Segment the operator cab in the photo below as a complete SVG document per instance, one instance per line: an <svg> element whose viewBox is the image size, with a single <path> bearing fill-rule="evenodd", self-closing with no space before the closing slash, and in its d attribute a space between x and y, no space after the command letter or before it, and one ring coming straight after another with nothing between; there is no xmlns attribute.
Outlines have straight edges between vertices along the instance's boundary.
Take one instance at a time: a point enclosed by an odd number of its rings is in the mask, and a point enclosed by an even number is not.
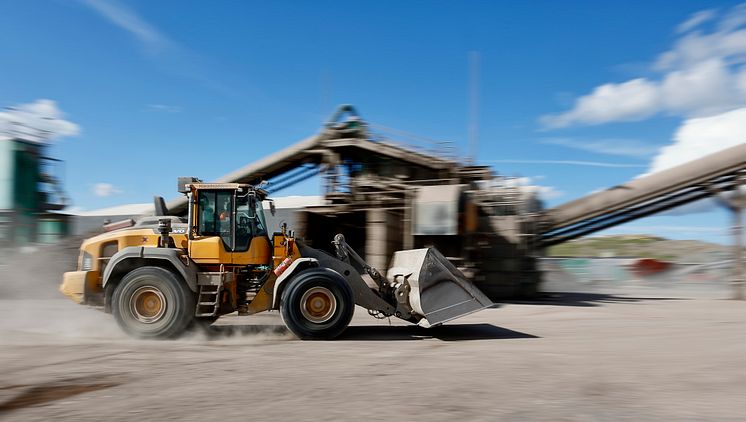
<svg viewBox="0 0 746 422"><path fill-rule="evenodd" d="M201 257L204 263L231 265L256 265L269 264L271 256L267 226L262 204L267 195L265 191L247 184L231 183L203 183L197 178L179 178L179 191L186 194L189 200L188 233L191 255L198 263Z"/></svg>
<svg viewBox="0 0 746 422"><path fill-rule="evenodd" d="M217 189L199 186L197 192L198 211L196 225L191 228L195 236L219 236L226 250L240 252L248 250L253 236L267 236L266 222L261 203L262 198L256 190L243 188L233 189Z"/></svg>

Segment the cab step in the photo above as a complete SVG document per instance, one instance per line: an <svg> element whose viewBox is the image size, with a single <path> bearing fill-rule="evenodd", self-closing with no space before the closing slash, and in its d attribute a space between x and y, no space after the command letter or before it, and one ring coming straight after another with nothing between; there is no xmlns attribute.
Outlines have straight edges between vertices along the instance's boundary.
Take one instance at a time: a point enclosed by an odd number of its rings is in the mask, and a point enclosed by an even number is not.
<svg viewBox="0 0 746 422"><path fill-rule="evenodd" d="M195 316L200 317L204 317L215 316L218 312L221 293L223 288L222 285L198 285L199 290Z"/></svg>

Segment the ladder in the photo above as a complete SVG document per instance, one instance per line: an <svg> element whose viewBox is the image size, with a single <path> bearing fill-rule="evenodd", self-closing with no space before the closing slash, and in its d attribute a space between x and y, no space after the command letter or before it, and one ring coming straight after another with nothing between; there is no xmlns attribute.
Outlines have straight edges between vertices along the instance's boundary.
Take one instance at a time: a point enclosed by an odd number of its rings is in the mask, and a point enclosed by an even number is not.
<svg viewBox="0 0 746 422"><path fill-rule="evenodd" d="M223 288L222 285L198 285L199 290L195 316L198 317L205 317L214 316L217 314L220 303L220 294Z"/></svg>

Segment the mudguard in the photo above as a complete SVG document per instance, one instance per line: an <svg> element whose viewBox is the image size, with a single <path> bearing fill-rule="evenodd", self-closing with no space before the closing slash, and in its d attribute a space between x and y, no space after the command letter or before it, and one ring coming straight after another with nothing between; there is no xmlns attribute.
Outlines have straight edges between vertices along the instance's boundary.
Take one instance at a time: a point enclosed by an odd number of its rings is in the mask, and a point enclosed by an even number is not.
<svg viewBox="0 0 746 422"><path fill-rule="evenodd" d="M300 252L303 257L307 257L315 259L320 267L332 269L343 277L352 289L354 298L356 304L369 310L377 311L387 315L395 315L396 308L381 298L378 294L374 292L362 278L358 270L348 263L320 250L308 246L301 242L297 242Z"/></svg>
<svg viewBox="0 0 746 422"><path fill-rule="evenodd" d="M112 256L104 272L102 279L103 288L105 288L112 275L124 270L128 271L146 264L147 260L161 260L169 262L183 278L191 290L197 292L197 264L185 265L181 258L184 253L181 249L133 246L122 249ZM191 259L187 261L191 263Z"/></svg>
<svg viewBox="0 0 746 422"><path fill-rule="evenodd" d="M292 262L290 266L274 281L272 300L272 309L277 309L279 305L280 296L279 294L283 285L295 272L311 267L318 267L318 263L316 259L310 258L298 258Z"/></svg>

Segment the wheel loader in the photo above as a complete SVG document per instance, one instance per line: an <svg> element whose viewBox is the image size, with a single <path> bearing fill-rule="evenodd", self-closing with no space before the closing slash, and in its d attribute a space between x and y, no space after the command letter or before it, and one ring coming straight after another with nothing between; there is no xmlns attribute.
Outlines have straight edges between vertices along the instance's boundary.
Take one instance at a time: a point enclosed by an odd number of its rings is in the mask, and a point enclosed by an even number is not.
<svg viewBox="0 0 746 422"><path fill-rule="evenodd" d="M228 183L206 183L191 177L178 179L178 190L188 199L188 214L186 219L166 215L165 203L156 201L156 214L86 240L81 245L77 271L65 272L60 290L77 303L104 307L104 311L112 313L119 326L130 335L143 338L174 338L198 324L210 324L220 316L231 313L250 314L278 309L285 325L301 339L331 339L340 335L351 321L356 305L366 309L371 316L379 318L396 317L426 327L435 326L494 304L453 265L434 248L396 251L385 276L365 262L346 242L342 234L335 236L330 252L309 247L284 226L277 232L269 233L262 203L268 200L266 191L248 184Z"/></svg>

